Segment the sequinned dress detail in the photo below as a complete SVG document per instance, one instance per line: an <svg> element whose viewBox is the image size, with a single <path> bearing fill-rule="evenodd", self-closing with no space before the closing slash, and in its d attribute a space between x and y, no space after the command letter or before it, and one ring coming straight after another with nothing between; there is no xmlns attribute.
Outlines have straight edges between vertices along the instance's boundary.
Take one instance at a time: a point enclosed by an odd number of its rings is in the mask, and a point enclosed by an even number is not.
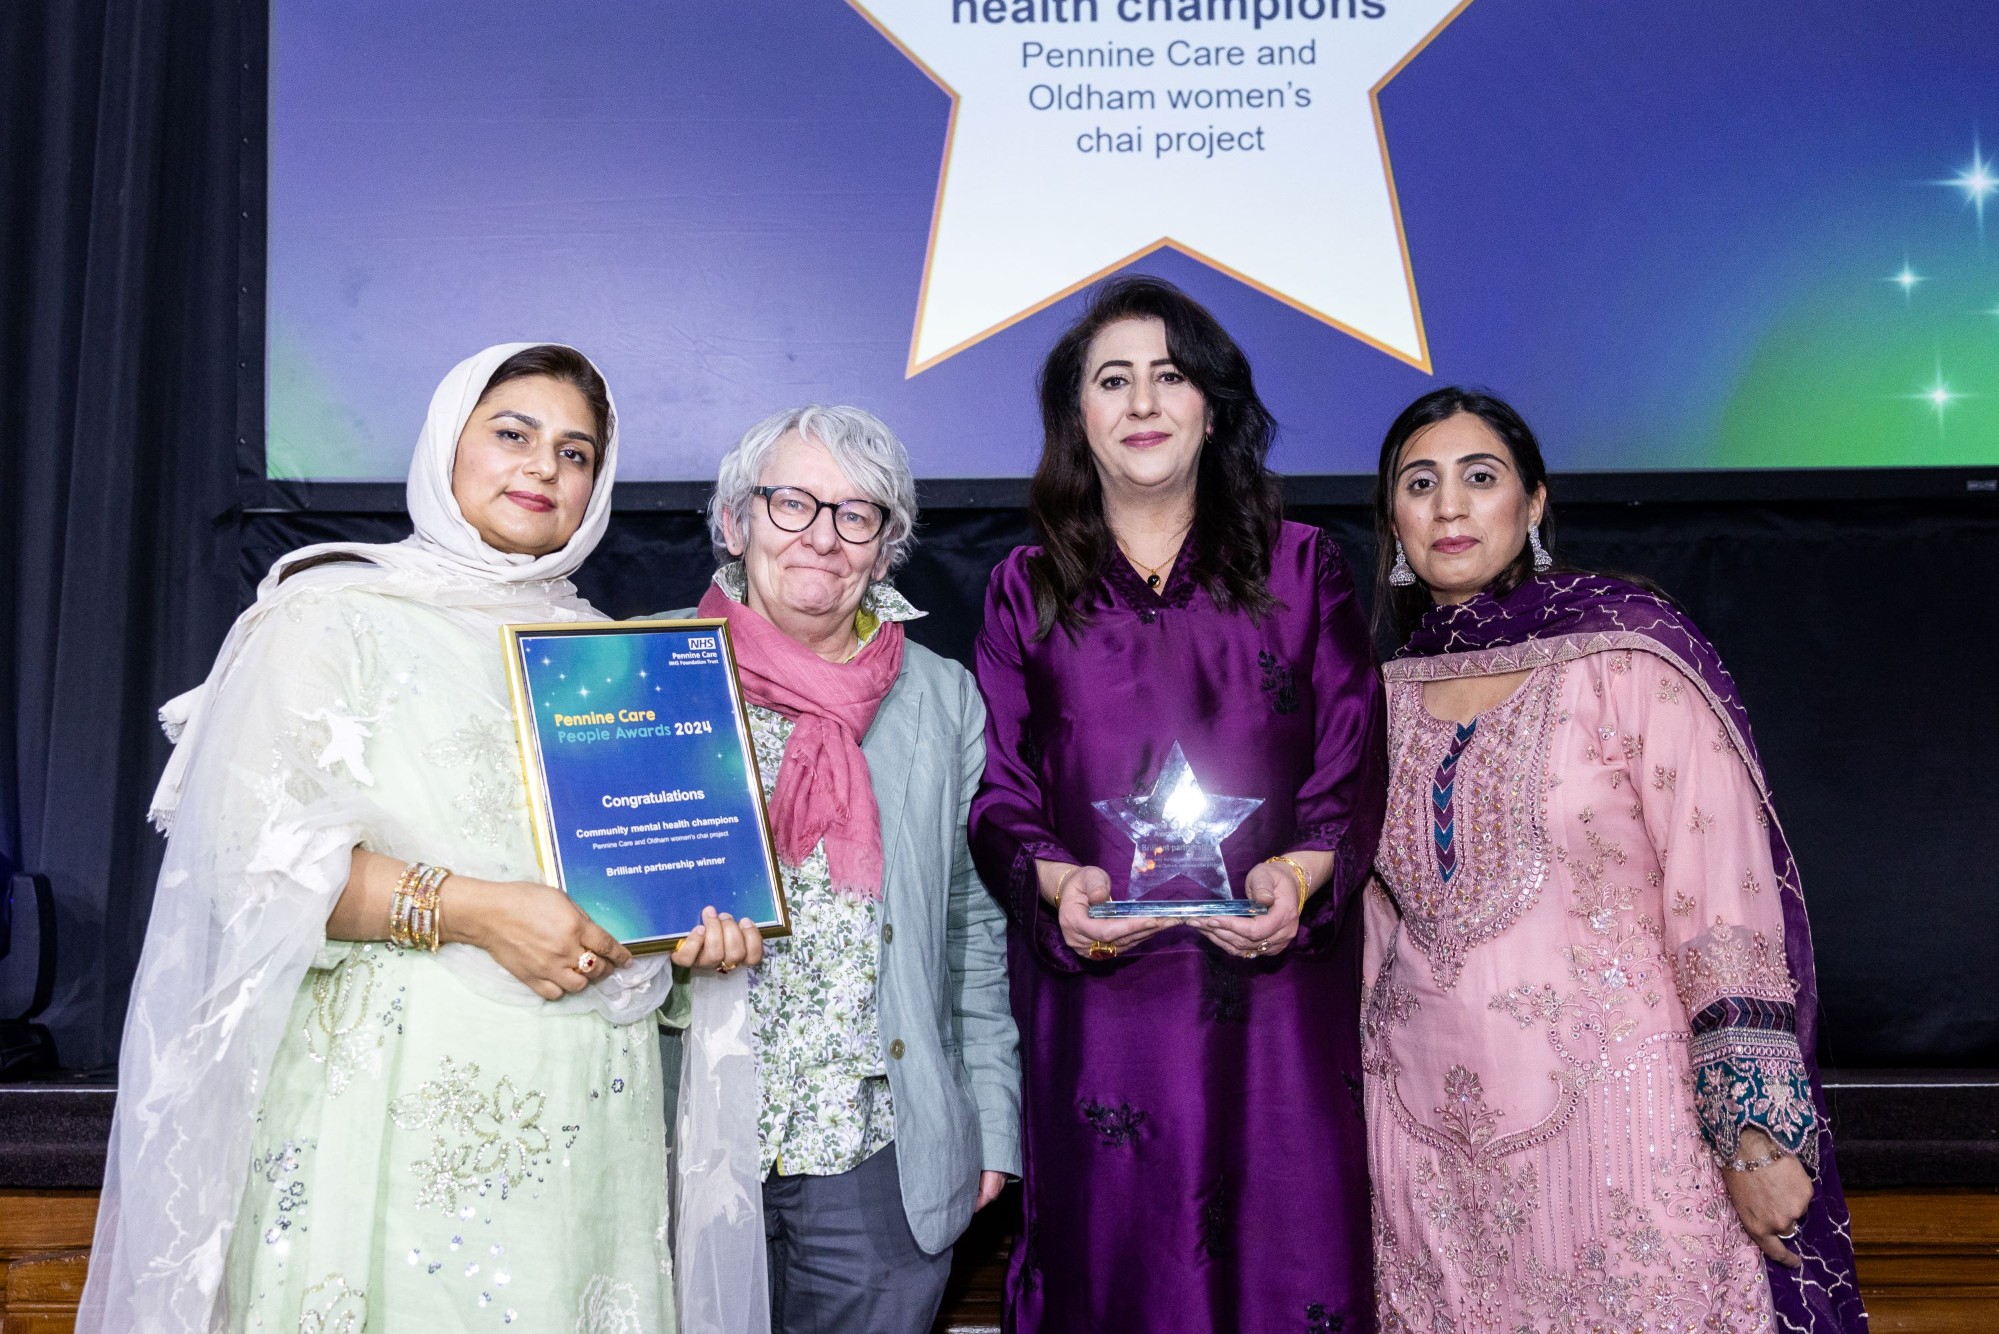
<svg viewBox="0 0 1999 1334"><path fill-rule="evenodd" d="M1770 1331L1774 1315L1762 1257L1733 1212L1717 1162L1751 1123L1810 1162L1818 1148L1816 1116L1788 1008L1794 1000L1761 794L1700 692L1663 658L1624 649L1535 667L1507 700L1463 726L1428 713L1421 679L1390 679L1390 792L1376 883L1367 893L1369 991L1364 1032L1379 1313L1384 1331Z"/></svg>
<svg viewBox="0 0 1999 1334"><path fill-rule="evenodd" d="M446 946L442 955L327 940L296 993L253 1125L250 1169L228 1258L229 1330L358 1334L407 1329L583 1331L589 1334L671 1334L675 1327L666 1225L665 1140L657 1025L650 1013L626 1025L540 1003L469 946ZM497 636L470 631L440 610L413 600L352 590L296 597L260 631L257 689L238 701L268 724L262 751L236 756L231 815L247 844L300 804L360 812L348 839L396 857L419 857L486 880L539 880Z"/></svg>

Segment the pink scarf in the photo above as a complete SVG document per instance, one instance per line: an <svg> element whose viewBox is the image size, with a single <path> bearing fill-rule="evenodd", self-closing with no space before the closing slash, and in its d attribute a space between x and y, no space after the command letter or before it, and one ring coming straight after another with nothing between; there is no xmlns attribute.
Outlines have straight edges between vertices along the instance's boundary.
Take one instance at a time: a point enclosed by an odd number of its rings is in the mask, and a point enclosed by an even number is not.
<svg viewBox="0 0 1999 1334"><path fill-rule="evenodd" d="M834 890L861 901L877 901L882 893L883 859L879 810L860 742L901 670L905 637L901 624L886 621L856 657L845 663L829 663L748 607L711 584L698 605L700 616L726 619L746 700L796 721L769 806L778 857L787 867L799 867L823 839Z"/></svg>

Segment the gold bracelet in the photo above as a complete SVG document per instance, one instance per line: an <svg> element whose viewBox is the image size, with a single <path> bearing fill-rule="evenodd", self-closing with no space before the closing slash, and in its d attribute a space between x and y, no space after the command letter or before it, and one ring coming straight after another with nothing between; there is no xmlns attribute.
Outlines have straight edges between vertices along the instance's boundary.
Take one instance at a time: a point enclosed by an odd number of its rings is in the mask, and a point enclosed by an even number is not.
<svg viewBox="0 0 1999 1334"><path fill-rule="evenodd" d="M421 949L434 953L439 948L441 916L439 909L441 883L452 874L448 869L414 862L407 865L399 879L392 898L389 928L389 944L397 949Z"/></svg>
<svg viewBox="0 0 1999 1334"><path fill-rule="evenodd" d="M1267 863L1282 863L1289 868L1297 879L1298 886L1299 906L1301 910L1312 889L1309 876L1303 867L1288 855L1278 854L1267 859Z"/></svg>
<svg viewBox="0 0 1999 1334"><path fill-rule="evenodd" d="M442 883L451 873L445 868L428 866L412 896L411 933L419 946L434 954L440 946L440 927L439 896Z"/></svg>
<svg viewBox="0 0 1999 1334"><path fill-rule="evenodd" d="M408 918L410 906L410 891L423 869L420 863L408 863L402 872L395 888L390 906L388 942L392 948L402 949L413 947L407 932Z"/></svg>
<svg viewBox="0 0 1999 1334"><path fill-rule="evenodd" d="M1054 893L1054 905L1059 907L1062 891L1071 877L1083 869L1082 865L1073 865L1059 877Z"/></svg>

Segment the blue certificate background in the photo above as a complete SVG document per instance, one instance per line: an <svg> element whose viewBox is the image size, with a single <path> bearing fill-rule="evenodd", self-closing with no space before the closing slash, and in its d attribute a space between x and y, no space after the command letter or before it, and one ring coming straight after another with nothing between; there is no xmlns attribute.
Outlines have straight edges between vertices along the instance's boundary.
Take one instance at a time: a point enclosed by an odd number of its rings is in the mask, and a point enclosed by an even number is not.
<svg viewBox="0 0 1999 1334"><path fill-rule="evenodd" d="M769 925L778 920L753 773L749 768L718 628L523 635L517 641L546 783L563 888L597 923L624 942L683 934L697 923L704 905ZM657 721L558 727L555 716L618 712L652 710ZM603 799L680 790L702 790L705 798L608 807ZM610 868L650 867L716 858L722 863L611 875ZM710 722L708 734L673 736L674 722ZM735 823L701 827L692 822L732 816ZM627 830L585 838L587 831Z"/></svg>

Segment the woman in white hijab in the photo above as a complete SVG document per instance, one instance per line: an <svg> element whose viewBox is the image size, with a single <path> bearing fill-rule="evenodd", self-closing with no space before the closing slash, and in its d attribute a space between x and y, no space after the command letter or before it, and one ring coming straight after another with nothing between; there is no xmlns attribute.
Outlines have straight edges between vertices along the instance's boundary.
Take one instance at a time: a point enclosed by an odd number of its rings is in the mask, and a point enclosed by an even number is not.
<svg viewBox="0 0 1999 1334"><path fill-rule="evenodd" d="M497 629L506 623L601 619L568 581L605 532L617 459L615 413L601 375L583 355L551 343L494 346L454 368L435 393L407 486L414 535L402 544L309 546L280 560L228 637L206 684L162 711L178 743L152 811L170 837L127 1022L106 1183L79 1330L360 1332L484 1327L670 1334L674 1326L655 1012L670 994L666 958L634 959L557 890L539 885ZM756 933L712 917L673 961L712 968L760 958Z"/></svg>

